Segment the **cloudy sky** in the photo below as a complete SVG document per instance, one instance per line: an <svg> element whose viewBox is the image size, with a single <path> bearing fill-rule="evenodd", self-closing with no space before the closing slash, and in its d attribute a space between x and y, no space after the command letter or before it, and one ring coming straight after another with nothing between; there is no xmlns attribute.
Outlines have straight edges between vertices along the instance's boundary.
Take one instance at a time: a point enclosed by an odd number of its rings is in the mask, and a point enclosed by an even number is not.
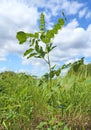
<svg viewBox="0 0 91 130"><path fill-rule="evenodd" d="M26 57L23 57L23 54L27 48L27 44L21 45L19 45L18 41L16 38L16 33L21 30L27 32L34 32L39 30L38 26L39 24L39 18L42 11L45 15L45 17L48 29L52 27L57 21L58 18L62 17L62 10L65 13L67 20L63 29L59 31L59 32L55 37L53 43L57 46L50 55L51 61L52 64L56 64L59 68L62 64L72 62L81 58L81 57L85 57L85 62L87 63L91 62L91 0L0 0L0 72L6 70L18 72L26 72L35 75L41 75L47 71L48 67L43 60L31 58L30 60L27 60Z"/></svg>

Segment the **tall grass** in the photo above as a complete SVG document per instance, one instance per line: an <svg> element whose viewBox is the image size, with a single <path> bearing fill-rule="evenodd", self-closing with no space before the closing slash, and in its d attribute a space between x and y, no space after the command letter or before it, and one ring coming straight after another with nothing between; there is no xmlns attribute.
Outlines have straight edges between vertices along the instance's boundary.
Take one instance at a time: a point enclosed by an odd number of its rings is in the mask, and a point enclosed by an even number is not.
<svg viewBox="0 0 91 130"><path fill-rule="evenodd" d="M33 77L22 73L23 74L17 74L9 72L5 73L0 74L0 130L91 130L91 81L91 77L86 77L86 75L78 75L78 76L74 74L65 76L66 77L60 77L56 79L53 80L53 87L51 93L48 87L48 81L43 81L40 85L39 83L39 79ZM54 102L53 106L51 103L51 100L55 101ZM52 100L51 98L51 94L53 98Z"/></svg>

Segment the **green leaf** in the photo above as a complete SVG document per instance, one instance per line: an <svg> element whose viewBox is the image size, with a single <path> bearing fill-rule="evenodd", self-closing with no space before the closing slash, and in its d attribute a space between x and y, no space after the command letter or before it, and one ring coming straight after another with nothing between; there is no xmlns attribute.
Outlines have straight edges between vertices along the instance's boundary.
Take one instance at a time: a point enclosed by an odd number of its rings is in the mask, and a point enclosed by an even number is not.
<svg viewBox="0 0 91 130"><path fill-rule="evenodd" d="M8 127L5 121L3 121L3 124L6 129L7 130L8 130Z"/></svg>
<svg viewBox="0 0 91 130"><path fill-rule="evenodd" d="M58 28L57 30L54 26L53 31L53 33L56 34L58 33Z"/></svg>
<svg viewBox="0 0 91 130"><path fill-rule="evenodd" d="M22 43L26 42L27 38L26 33L25 33L22 31L21 31L17 33L16 38L19 40L19 44L24 44Z"/></svg>
<svg viewBox="0 0 91 130"><path fill-rule="evenodd" d="M57 46L54 46L50 49L52 50Z"/></svg>
<svg viewBox="0 0 91 130"><path fill-rule="evenodd" d="M36 51L39 52L39 48L38 41L36 41L35 48Z"/></svg>
<svg viewBox="0 0 91 130"><path fill-rule="evenodd" d="M45 32L45 20L44 15L45 14L41 13L40 18L40 31Z"/></svg>
<svg viewBox="0 0 91 130"><path fill-rule="evenodd" d="M44 43L49 43L51 39L46 37L44 40Z"/></svg>
<svg viewBox="0 0 91 130"><path fill-rule="evenodd" d="M28 59L37 55L37 53L32 53L26 58Z"/></svg>
<svg viewBox="0 0 91 130"><path fill-rule="evenodd" d="M44 52L42 47L40 47L39 54L40 52L40 57L43 58L44 58L44 57L46 53L47 52Z"/></svg>
<svg viewBox="0 0 91 130"><path fill-rule="evenodd" d="M49 52L55 48L57 46L52 46L52 43L48 44L46 46L46 51Z"/></svg>
<svg viewBox="0 0 91 130"><path fill-rule="evenodd" d="M33 51L35 50L32 48L29 49L25 51L27 52L24 53L24 57L25 56L32 52Z"/></svg>
<svg viewBox="0 0 91 130"><path fill-rule="evenodd" d="M67 21L66 17L64 12L62 10L62 14L63 16L65 21Z"/></svg>
<svg viewBox="0 0 91 130"><path fill-rule="evenodd" d="M39 55L35 56L35 58L42 58L40 57L42 56Z"/></svg>
<svg viewBox="0 0 91 130"><path fill-rule="evenodd" d="M58 22L62 27L64 25L64 21L61 17L58 21Z"/></svg>
<svg viewBox="0 0 91 130"><path fill-rule="evenodd" d="M45 73L43 76L44 78L48 80L49 78L49 73Z"/></svg>
<svg viewBox="0 0 91 130"><path fill-rule="evenodd" d="M60 67L58 70L57 69L55 73L57 77L58 76L59 76L61 72L61 71Z"/></svg>
<svg viewBox="0 0 91 130"><path fill-rule="evenodd" d="M32 39L31 43L33 43L30 45L34 45L35 41L35 39Z"/></svg>
<svg viewBox="0 0 91 130"><path fill-rule="evenodd" d="M53 69L50 73L50 78L53 78L55 75L55 71Z"/></svg>
<svg viewBox="0 0 91 130"><path fill-rule="evenodd" d="M35 33L34 36L36 38L38 38L39 34L37 33Z"/></svg>
<svg viewBox="0 0 91 130"><path fill-rule="evenodd" d="M49 52L50 52L50 47L47 43L46 47L46 51Z"/></svg>
<svg viewBox="0 0 91 130"><path fill-rule="evenodd" d="M46 36L44 32L40 34L42 35L40 37L42 41L43 37L44 39L45 37Z"/></svg>
<svg viewBox="0 0 91 130"><path fill-rule="evenodd" d="M47 124L47 122L42 122L44 121L40 122L40 124L35 128L39 129L42 129L44 125L45 127Z"/></svg>
<svg viewBox="0 0 91 130"><path fill-rule="evenodd" d="M40 55L41 58L44 58L45 54L43 51Z"/></svg>
<svg viewBox="0 0 91 130"><path fill-rule="evenodd" d="M46 37L51 38L55 37L54 36L54 31L52 30L48 30L46 36Z"/></svg>
<svg viewBox="0 0 91 130"><path fill-rule="evenodd" d="M44 51L43 50L42 46L40 46L39 51L40 53Z"/></svg>
<svg viewBox="0 0 91 130"><path fill-rule="evenodd" d="M28 46L32 47L34 45L35 41L34 37L33 39L30 39L30 45Z"/></svg>
<svg viewBox="0 0 91 130"><path fill-rule="evenodd" d="M42 32L40 38L43 43L49 43L50 42L50 38L43 32L43 34Z"/></svg>
<svg viewBox="0 0 91 130"><path fill-rule="evenodd" d="M54 28L57 30L61 29L61 25L58 23L54 25Z"/></svg>
<svg viewBox="0 0 91 130"><path fill-rule="evenodd" d="M41 32L42 31L44 31L44 26L42 24L40 27Z"/></svg>
<svg viewBox="0 0 91 130"><path fill-rule="evenodd" d="M48 53L49 52L51 51L52 43L50 43L46 45L46 49Z"/></svg>
<svg viewBox="0 0 91 130"><path fill-rule="evenodd" d="M56 64L52 66L51 69L52 71L56 66Z"/></svg>

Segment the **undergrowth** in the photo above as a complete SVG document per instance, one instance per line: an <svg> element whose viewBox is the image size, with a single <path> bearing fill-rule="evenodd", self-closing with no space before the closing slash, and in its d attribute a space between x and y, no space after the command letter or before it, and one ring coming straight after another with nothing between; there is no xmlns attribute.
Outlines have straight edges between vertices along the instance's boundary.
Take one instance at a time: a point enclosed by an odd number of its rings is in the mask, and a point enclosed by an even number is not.
<svg viewBox="0 0 91 130"><path fill-rule="evenodd" d="M17 74L13 72L4 72L0 74L0 130L91 130L91 76L87 77L83 75L78 76L74 74L70 75L67 75L63 77L60 76L55 79L53 79L52 91L49 90L48 84L49 82L43 79L41 83L42 78L40 79L37 78L29 75L27 75L24 73L17 73ZM53 97L53 104L51 104L51 94Z"/></svg>

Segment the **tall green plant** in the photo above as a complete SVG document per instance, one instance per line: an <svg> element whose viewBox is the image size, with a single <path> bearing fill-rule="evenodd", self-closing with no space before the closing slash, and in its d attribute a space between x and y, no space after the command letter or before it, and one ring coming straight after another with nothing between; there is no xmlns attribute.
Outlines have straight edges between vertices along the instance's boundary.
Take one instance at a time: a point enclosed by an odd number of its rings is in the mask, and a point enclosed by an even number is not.
<svg viewBox="0 0 91 130"><path fill-rule="evenodd" d="M57 23L54 25L52 29L48 30L46 29L45 18L43 13L41 13L40 18L40 24L39 29L41 29L37 32L33 33L26 33L22 31L19 31L16 36L19 41L19 44L23 44L24 43L28 40L29 40L29 49L25 51L24 56L27 56L27 59L32 58L30 57L40 58L44 60L48 65L49 69L49 74L48 74L50 81L49 79L50 83L50 87L51 89L52 79L55 75L58 76L60 75L61 70L62 69L66 66L65 65L61 66L63 67L58 69L58 70L53 69L55 68L55 64L54 66L51 65L49 53L53 50L56 46L53 45L52 41L56 34L58 34L58 31L64 26L65 20L63 18L59 18ZM44 47L40 44L38 43L42 42L44 46Z"/></svg>

